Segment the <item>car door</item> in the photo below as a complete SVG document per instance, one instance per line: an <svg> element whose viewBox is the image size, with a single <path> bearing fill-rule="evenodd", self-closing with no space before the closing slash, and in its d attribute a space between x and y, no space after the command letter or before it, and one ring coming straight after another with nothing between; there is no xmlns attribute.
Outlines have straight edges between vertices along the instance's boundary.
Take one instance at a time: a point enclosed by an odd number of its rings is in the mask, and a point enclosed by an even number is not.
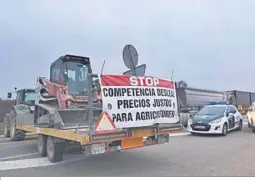
<svg viewBox="0 0 255 181"><path fill-rule="evenodd" d="M227 108L226 115L228 119L229 130L230 129L231 129L235 127L235 122L236 118L235 120L234 108L233 110L232 106L228 106Z"/></svg>
<svg viewBox="0 0 255 181"><path fill-rule="evenodd" d="M234 114L234 119L235 125L233 126L238 126L239 124L240 118L241 120L241 115L238 111L236 107L232 106L230 106L233 114Z"/></svg>

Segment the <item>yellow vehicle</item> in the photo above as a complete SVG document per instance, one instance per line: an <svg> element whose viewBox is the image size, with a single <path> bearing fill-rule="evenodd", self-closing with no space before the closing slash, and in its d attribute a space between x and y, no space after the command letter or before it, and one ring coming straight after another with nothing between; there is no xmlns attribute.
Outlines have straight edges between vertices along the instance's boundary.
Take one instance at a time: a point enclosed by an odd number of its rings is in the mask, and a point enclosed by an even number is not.
<svg viewBox="0 0 255 181"><path fill-rule="evenodd" d="M98 90L98 75L92 73L90 58L71 55L66 55L60 57L51 64L49 80L43 77L37 78L37 87L35 90L36 97L34 105L29 107L22 104L16 106L20 107L18 112L13 109L9 115L11 137L13 141L23 141L25 133L33 133L38 134L37 144L38 152L43 156L47 156L51 162L57 162L62 160L65 146L70 143L74 143L79 145L86 155L117 151L151 145L167 143L170 139L169 134L183 131L182 125L178 123L168 123L170 124L159 123L145 126L141 125L136 127L120 128L115 127L115 123L125 123L123 116L125 113L116 116L116 122L114 123L109 114L103 111L101 95L101 90ZM165 115L171 117L178 115L178 112L172 112L170 113L166 111ZM172 92L168 95L171 99L175 94L175 88L173 85ZM150 115L146 113L139 118L146 119L145 117ZM141 124L141 122L130 121L133 123ZM161 95L167 96L168 91ZM8 97L12 96L8 93ZM107 105L111 109L111 105Z"/></svg>

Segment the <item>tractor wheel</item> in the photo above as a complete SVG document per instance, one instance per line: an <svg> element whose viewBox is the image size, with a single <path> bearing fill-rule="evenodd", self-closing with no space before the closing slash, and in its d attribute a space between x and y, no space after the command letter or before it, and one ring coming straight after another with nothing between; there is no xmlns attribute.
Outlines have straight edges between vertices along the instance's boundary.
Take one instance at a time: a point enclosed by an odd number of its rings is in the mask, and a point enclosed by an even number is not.
<svg viewBox="0 0 255 181"><path fill-rule="evenodd" d="M9 131L8 126L6 122L4 124L4 136L5 138L9 138L10 136L10 129Z"/></svg>
<svg viewBox="0 0 255 181"><path fill-rule="evenodd" d="M47 136L45 135L39 134L38 136L37 143L37 147L38 151L41 156L47 156Z"/></svg>
<svg viewBox="0 0 255 181"><path fill-rule="evenodd" d="M11 141L23 141L25 138L25 131L16 129L16 120L12 120L10 124L10 133Z"/></svg>
<svg viewBox="0 0 255 181"><path fill-rule="evenodd" d="M56 142L54 138L55 137L49 136L47 138L47 155L50 162L55 163L53 162L58 162L63 160L64 147L64 143L63 142L59 143Z"/></svg>

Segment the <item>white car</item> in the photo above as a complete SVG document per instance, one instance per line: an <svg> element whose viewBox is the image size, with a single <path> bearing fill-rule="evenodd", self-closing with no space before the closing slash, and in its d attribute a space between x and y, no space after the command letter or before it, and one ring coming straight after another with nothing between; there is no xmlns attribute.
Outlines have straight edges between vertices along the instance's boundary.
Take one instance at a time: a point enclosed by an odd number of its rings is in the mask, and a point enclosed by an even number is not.
<svg viewBox="0 0 255 181"><path fill-rule="evenodd" d="M242 129L243 122L241 113L237 110L235 106L231 105L209 105L204 107L199 111L192 117L190 118L188 122L188 126L187 130L191 133L214 134L220 134L224 136L225 136L229 133L228 132L232 130L236 130L241 131Z"/></svg>

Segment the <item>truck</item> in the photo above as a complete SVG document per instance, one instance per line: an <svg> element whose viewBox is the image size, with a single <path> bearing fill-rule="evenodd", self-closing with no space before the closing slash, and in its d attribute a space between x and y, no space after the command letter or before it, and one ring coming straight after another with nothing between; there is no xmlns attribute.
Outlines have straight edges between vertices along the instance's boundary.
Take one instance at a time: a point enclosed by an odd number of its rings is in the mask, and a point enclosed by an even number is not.
<svg viewBox="0 0 255 181"><path fill-rule="evenodd" d="M132 85L136 85L137 76L100 75L94 74L91 67L90 58L81 56L71 55L65 55L60 57L51 64L50 69L50 75L49 79L42 77L37 77L37 87L34 89L22 89L17 92L16 103L9 114L7 114L8 119L7 129L10 133L10 137L12 141L22 141L27 133L37 134L37 149L41 156L47 156L50 162L58 162L63 160L65 146L74 144L79 146L86 156L91 155L136 148L146 146L168 143L170 140L169 134L183 132L183 126L179 123L178 112L170 110L171 107L176 107L174 82L162 80L165 86L170 86L171 90L167 91L162 89L153 92L154 88L144 90L136 88L133 92L129 92L131 88L127 89L121 88L118 82L125 80L130 80ZM163 97L169 97L170 100L160 101L156 104L160 106L165 105L170 106L169 110L154 111L140 112L136 112L140 121L132 120L132 114L135 106L145 107L149 105L148 100L153 100L157 92ZM117 101L123 112L111 113L115 108L116 99L113 97L115 93L122 96L125 92L129 99ZM152 87L159 83L159 79L146 76L138 77L140 81L149 84L153 82ZM140 101L134 100L131 104L131 93L137 93L142 94L146 94L148 98ZM115 82L117 88L107 87L107 80ZM112 95L109 98L104 91L108 89ZM158 122L153 122L154 118L160 118ZM8 93L8 98L12 97L12 93ZM120 127L125 124L129 125L126 127Z"/></svg>
<svg viewBox="0 0 255 181"><path fill-rule="evenodd" d="M244 91L232 90L228 90L230 91L226 91L227 99L229 102L231 104L237 107L239 112L240 112L244 115L247 114L249 108L255 100L255 93L251 92Z"/></svg>
<svg viewBox="0 0 255 181"><path fill-rule="evenodd" d="M186 127L190 116L192 116L199 110L206 105L210 104L213 101L219 101L226 100L226 93L222 91L217 91L213 90L196 88L190 87L179 87L178 84L176 85L177 99L180 116L181 123Z"/></svg>

